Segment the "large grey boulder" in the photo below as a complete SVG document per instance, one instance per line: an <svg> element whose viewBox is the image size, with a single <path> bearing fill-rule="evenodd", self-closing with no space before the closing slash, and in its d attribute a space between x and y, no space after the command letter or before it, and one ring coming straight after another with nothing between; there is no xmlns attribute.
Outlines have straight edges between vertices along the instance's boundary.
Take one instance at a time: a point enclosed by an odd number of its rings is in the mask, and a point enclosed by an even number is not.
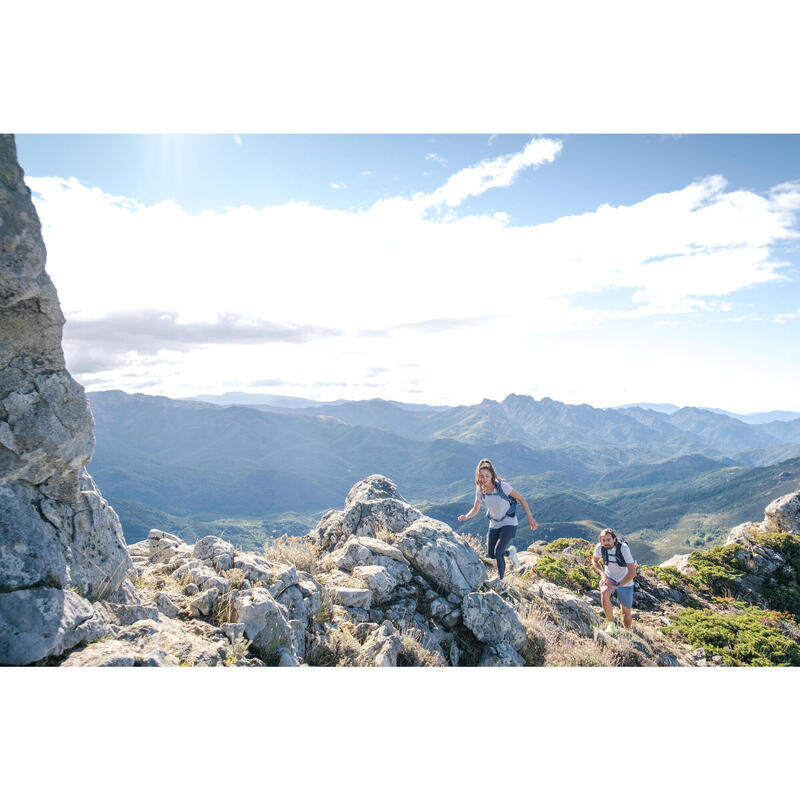
<svg viewBox="0 0 800 800"><path fill-rule="evenodd" d="M486 645L483 651L478 666L481 667L493 666L512 667L520 667L525 666L525 660L507 642L502 642L494 645Z"/></svg>
<svg viewBox="0 0 800 800"><path fill-rule="evenodd" d="M258 583L268 584L271 580L273 571L272 566L267 560L262 557L250 552L244 552L235 554L233 566L241 570L247 579L251 581L254 585Z"/></svg>
<svg viewBox="0 0 800 800"><path fill-rule="evenodd" d="M756 538L765 533L787 533L800 534L800 488L798 490L773 500L765 509L764 519L760 523L748 522L742 523L731 530L726 540L726 544L734 543L748 545L756 544Z"/></svg>
<svg viewBox="0 0 800 800"><path fill-rule="evenodd" d="M765 520L769 531L784 533L800 534L800 489L794 492L783 496L771 502L765 509Z"/></svg>
<svg viewBox="0 0 800 800"><path fill-rule="evenodd" d="M584 637L592 637L594 628L600 626L600 619L589 603L582 599L566 588L546 581L540 581L531 588L541 599L545 601L541 609L545 615L558 626L575 632Z"/></svg>
<svg viewBox="0 0 800 800"><path fill-rule="evenodd" d="M397 585L397 581L393 578L386 568L379 566L363 566L357 567L353 570L353 576L357 579L363 582L372 593L372 604L379 605L388 601Z"/></svg>
<svg viewBox="0 0 800 800"><path fill-rule="evenodd" d="M0 592L4 595L41 588L76 590L86 599L103 599L119 588L131 563L117 515L100 494L85 469L94 451L93 419L82 387L66 371L60 339L64 322L54 285L45 271L46 254L39 221L17 160L13 136L0 135L0 368ZM6 614L0 636L0 652L14 652L15 663L24 663L20 642L32 640L23 603L43 595L20 594L17 598L4 597ZM70 639L68 627L84 625L71 600L61 603L48 593L47 625L63 632L56 639ZM43 657L38 643L31 647L29 662ZM65 616L59 623L52 618L59 607ZM61 645L54 644L49 655L54 655ZM41 610L31 608L31 615L36 618Z"/></svg>
<svg viewBox="0 0 800 800"><path fill-rule="evenodd" d="M309 542L322 551L333 551L352 535L376 538L380 532L397 533L423 515L418 510L406 502L400 495L395 484L384 475L374 474L360 481L353 486L346 497L343 511L331 510L324 515L316 527L308 536Z"/></svg>
<svg viewBox="0 0 800 800"><path fill-rule="evenodd" d="M689 576L696 573L696 569L690 566L689 562L690 554L676 554L659 565L662 567L672 567L674 568L683 574Z"/></svg>
<svg viewBox="0 0 800 800"><path fill-rule="evenodd" d="M494 592L472 592L465 597L462 605L463 623L475 636L481 642L492 644L506 643L517 651L526 644L526 633L512 606Z"/></svg>
<svg viewBox="0 0 800 800"><path fill-rule="evenodd" d="M452 592L463 597L481 586L487 577L486 568L474 550L446 524L429 517L420 517L396 536L395 543L413 567L445 593Z"/></svg>
<svg viewBox="0 0 800 800"><path fill-rule="evenodd" d="M341 524L344 531L351 535L376 537L379 530L397 533L423 515L401 497L395 484L383 475L374 474L357 483L352 487L345 500L344 513Z"/></svg>
<svg viewBox="0 0 800 800"><path fill-rule="evenodd" d="M194 620L189 628L174 620L162 617L157 620L144 619L119 630L115 639L94 643L72 653L62 662L62 666L177 666L182 664L188 666L216 666L225 661L231 651L228 639L222 629Z"/></svg>
<svg viewBox="0 0 800 800"><path fill-rule="evenodd" d="M363 657L366 663L372 665L380 667L397 666L397 658L402 648L402 639L390 621L387 620L370 634L363 646Z"/></svg>
<svg viewBox="0 0 800 800"><path fill-rule="evenodd" d="M0 594L0 663L8 665L24 665L52 656L57 656L85 642L97 639L111 633L111 628L101 610L74 592L48 587L22 590Z"/></svg>
<svg viewBox="0 0 800 800"><path fill-rule="evenodd" d="M293 634L285 610L264 587L257 587L238 593L233 603L237 621L245 625L244 635L253 643L253 647L265 654L275 653L279 647L292 647Z"/></svg>
<svg viewBox="0 0 800 800"><path fill-rule="evenodd" d="M210 562L217 571L224 571L232 568L235 554L233 545L215 536L206 536L196 542L194 547L193 554L194 558Z"/></svg>

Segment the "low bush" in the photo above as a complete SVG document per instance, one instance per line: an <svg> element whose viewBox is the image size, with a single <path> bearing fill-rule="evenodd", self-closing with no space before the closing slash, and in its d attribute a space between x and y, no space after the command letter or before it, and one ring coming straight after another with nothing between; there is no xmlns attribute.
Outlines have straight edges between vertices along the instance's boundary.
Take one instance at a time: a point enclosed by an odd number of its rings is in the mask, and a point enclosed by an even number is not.
<svg viewBox="0 0 800 800"><path fill-rule="evenodd" d="M743 566L736 555L741 546L735 544L731 544L712 548L706 551L696 551L690 554L689 565L697 571L689 580L700 591L706 590L715 595L727 594L735 595L739 589L735 581L743 575Z"/></svg>
<svg viewBox="0 0 800 800"><path fill-rule="evenodd" d="M720 614L709 610L681 609L675 623L677 629L695 647L703 647L709 655L721 655L727 666L800 666L800 649L796 641L783 633L787 620L782 613L750 607L742 613Z"/></svg>

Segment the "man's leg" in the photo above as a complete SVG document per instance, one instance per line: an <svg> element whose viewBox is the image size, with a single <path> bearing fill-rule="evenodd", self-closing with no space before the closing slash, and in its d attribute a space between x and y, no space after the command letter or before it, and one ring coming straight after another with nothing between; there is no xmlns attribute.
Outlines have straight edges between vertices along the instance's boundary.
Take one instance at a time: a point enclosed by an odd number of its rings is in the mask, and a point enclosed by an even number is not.
<svg viewBox="0 0 800 800"><path fill-rule="evenodd" d="M630 628L632 623L633 586L631 582L628 586L617 588L617 595L622 613L623 623L626 629Z"/></svg>
<svg viewBox="0 0 800 800"><path fill-rule="evenodd" d="M613 610L611 602L611 596L614 588L609 585L605 585L601 590L601 601L606 618L608 622L613 622Z"/></svg>
<svg viewBox="0 0 800 800"><path fill-rule="evenodd" d="M630 629L632 624L632 610L622 605L621 606L624 626L626 629Z"/></svg>

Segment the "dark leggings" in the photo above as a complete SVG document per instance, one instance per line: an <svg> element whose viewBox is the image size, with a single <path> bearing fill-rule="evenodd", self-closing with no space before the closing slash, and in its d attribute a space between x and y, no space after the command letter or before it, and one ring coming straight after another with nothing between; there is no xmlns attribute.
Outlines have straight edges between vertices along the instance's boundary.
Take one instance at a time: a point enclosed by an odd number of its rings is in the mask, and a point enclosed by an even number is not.
<svg viewBox="0 0 800 800"><path fill-rule="evenodd" d="M517 525L509 525L494 529L490 528L488 534L487 543L488 557L496 559L498 571L500 579L504 578L505 568L505 556L509 554L508 547L515 537L517 530Z"/></svg>

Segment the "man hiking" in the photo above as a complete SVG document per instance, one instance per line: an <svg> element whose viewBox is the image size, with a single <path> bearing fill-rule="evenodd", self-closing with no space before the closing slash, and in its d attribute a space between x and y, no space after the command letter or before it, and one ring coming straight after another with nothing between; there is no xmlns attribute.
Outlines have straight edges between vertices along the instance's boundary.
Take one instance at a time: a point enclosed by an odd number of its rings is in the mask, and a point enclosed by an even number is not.
<svg viewBox="0 0 800 800"><path fill-rule="evenodd" d="M618 537L612 529L608 528L599 533L599 541L595 548L591 563L601 576L599 586L602 604L608 624L606 632L612 635L616 633L611 597L615 591L622 611L624 628L629 629L632 624L632 609L634 585L633 580L636 574L636 566L628 544Z"/></svg>

